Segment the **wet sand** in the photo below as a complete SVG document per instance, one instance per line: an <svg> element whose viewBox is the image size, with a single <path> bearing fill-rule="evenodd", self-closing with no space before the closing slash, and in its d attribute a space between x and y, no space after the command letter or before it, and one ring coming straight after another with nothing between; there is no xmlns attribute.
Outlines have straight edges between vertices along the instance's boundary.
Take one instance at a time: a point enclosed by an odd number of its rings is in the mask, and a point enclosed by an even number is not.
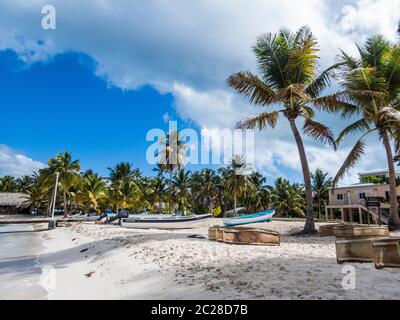
<svg viewBox="0 0 400 320"><path fill-rule="evenodd" d="M40 264L38 262L38 255L44 248L42 236L40 232L34 231L47 227L42 225L7 225L5 226L0 226L0 300L17 299L46 299L47 293L39 284L42 271Z"/></svg>

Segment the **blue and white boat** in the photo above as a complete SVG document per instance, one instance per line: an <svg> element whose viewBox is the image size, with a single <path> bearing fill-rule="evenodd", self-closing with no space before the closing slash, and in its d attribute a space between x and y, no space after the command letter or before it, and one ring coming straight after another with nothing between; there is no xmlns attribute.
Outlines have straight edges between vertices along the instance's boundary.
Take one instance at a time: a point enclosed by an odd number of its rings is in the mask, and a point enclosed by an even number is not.
<svg viewBox="0 0 400 320"><path fill-rule="evenodd" d="M233 226L251 224L271 221L275 213L275 209L261 212L255 214L236 217L230 218L225 218L224 217L223 222L225 226Z"/></svg>

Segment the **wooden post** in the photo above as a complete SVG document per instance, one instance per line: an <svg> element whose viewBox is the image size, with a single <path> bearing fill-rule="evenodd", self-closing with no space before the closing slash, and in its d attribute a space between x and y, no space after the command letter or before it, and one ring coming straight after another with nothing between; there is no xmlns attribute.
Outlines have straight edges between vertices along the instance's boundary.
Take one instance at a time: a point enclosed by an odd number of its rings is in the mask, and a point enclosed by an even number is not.
<svg viewBox="0 0 400 320"><path fill-rule="evenodd" d="M363 224L363 220L361 207L358 208L359 212L359 223L362 224Z"/></svg>
<svg viewBox="0 0 400 320"><path fill-rule="evenodd" d="M341 217L342 222L344 222L344 210L345 209L341 208L340 207Z"/></svg>
<svg viewBox="0 0 400 320"><path fill-rule="evenodd" d="M325 213L326 221L328 221L328 217L330 209L328 209L325 205Z"/></svg>

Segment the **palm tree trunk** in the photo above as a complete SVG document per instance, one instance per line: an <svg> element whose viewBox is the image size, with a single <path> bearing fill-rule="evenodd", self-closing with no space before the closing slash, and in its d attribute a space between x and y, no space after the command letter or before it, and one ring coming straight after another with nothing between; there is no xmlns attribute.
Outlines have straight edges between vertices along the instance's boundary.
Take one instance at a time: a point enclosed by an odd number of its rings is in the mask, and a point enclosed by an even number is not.
<svg viewBox="0 0 400 320"><path fill-rule="evenodd" d="M172 211L172 170L170 170L169 188L169 212L171 215Z"/></svg>
<svg viewBox="0 0 400 320"><path fill-rule="evenodd" d="M400 222L398 210L398 204L396 186L396 177L393 156L392 151L388 135L386 131L381 131L381 138L382 136L384 146L386 150L388 165L389 176L390 190L390 212L389 227L392 229L400 229Z"/></svg>
<svg viewBox="0 0 400 320"><path fill-rule="evenodd" d="M307 206L306 207L306 220L304 228L301 234L305 234L310 235L318 233L316 232L313 214L313 200L310 171L305 151L303 142L300 134L298 130L294 119L289 118L289 122L297 145L303 174L306 197Z"/></svg>
<svg viewBox="0 0 400 320"><path fill-rule="evenodd" d="M236 192L235 190L234 192L234 216L238 215L237 214L236 209L237 205Z"/></svg>
<svg viewBox="0 0 400 320"><path fill-rule="evenodd" d="M64 212L64 217L68 217L67 201L66 190L66 186L64 186L63 191L63 196Z"/></svg>
<svg viewBox="0 0 400 320"><path fill-rule="evenodd" d="M318 196L318 219L321 219L321 198L322 197Z"/></svg>

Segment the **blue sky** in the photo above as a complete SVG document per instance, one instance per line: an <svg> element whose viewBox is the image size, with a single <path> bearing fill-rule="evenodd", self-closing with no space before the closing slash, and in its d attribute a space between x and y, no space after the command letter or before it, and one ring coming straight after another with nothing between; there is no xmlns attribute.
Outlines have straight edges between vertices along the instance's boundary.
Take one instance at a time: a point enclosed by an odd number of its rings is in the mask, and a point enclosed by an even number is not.
<svg viewBox="0 0 400 320"><path fill-rule="evenodd" d="M226 87L225 80L231 73L241 70L256 71L251 48L257 37L268 31L275 32L283 25L293 30L308 24L320 41L321 69L330 65L334 60L339 47L351 53L355 52L354 43L362 41L369 35L379 32L395 41L400 0L303 0L302 6L294 8L292 0L276 2L259 0L218 0L123 1L95 0L83 2L54 0L57 22L56 30L41 29L42 6L49 3L41 0L0 0L0 108L3 120L0 132L0 175L8 174L21 175L37 169L58 152L68 150L81 160L82 168L91 168L103 174L119 161L130 161L148 174L152 168L146 163L145 152L149 144L144 138L148 130L154 128L167 128L165 117L177 120L180 128L208 129L219 130L232 127L239 119L260 111ZM301 174L296 147L287 124L281 120L277 129L256 134L256 167L271 179L282 175L294 181L301 181ZM306 138L305 142L312 171L319 167L334 175L355 140L350 137L338 152L332 153L330 149ZM373 136L368 143L367 155L345 180L355 181L358 171L385 167L382 148ZM316 117L328 123L336 133L343 127L344 122L321 113Z"/></svg>

